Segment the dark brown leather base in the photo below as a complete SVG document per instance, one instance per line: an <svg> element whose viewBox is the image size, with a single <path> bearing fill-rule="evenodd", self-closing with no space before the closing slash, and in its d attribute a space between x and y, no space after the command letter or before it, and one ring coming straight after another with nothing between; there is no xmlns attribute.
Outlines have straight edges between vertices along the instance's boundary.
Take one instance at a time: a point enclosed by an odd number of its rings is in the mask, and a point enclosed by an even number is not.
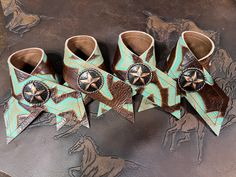
<svg viewBox="0 0 236 177"><path fill-rule="evenodd" d="M21 0L22 5L16 4L16 0L2 0L4 11L0 17L1 40L0 79L1 86L0 95L0 169L13 177L56 177L79 176L96 177L100 176L117 177L220 177L235 177L236 147L235 135L236 109L235 80L236 76L234 59L236 55L235 45L236 37L235 32L236 2L232 0L218 1L207 1L201 0L196 2L179 0L168 2L164 0L157 1L153 0L147 1L97 1L89 0L73 1L51 0L39 1ZM131 29L145 30L153 35L157 42L157 55L160 59L159 64L163 67L164 60L176 42L180 33L184 30L191 30L212 29L203 31L211 37L218 47L214 55L211 68L212 74L221 88L225 89L230 96L230 107L220 136L216 137L201 120L188 113L181 121L177 122L167 114L157 108L136 114L136 119L134 125L123 119L114 111L107 112L102 118L97 119L95 115L98 103L94 102L89 107L91 128L87 129L83 127L78 133L60 138L58 137L69 134L72 130L63 133L68 127L59 132L55 131L55 126L39 126L41 125L54 125L53 116L45 114L28 128L10 144L6 146L5 137L5 129L2 114L4 100L9 96L10 86L6 60L11 53L19 49L35 46L45 48L57 72L62 72L62 60L65 39L73 35L88 34L95 37L98 41L108 68L112 62L119 33ZM7 16L10 12L15 12L3 20L3 15ZM28 31L21 38L20 33ZM55 133L62 133L54 138ZM195 23L202 28L196 27Z"/></svg>

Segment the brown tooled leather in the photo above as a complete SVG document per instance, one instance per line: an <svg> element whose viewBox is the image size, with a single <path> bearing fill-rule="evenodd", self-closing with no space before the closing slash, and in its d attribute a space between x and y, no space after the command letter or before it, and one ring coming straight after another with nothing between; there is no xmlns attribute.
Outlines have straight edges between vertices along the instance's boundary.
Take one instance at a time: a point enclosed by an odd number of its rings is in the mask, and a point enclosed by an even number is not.
<svg viewBox="0 0 236 177"><path fill-rule="evenodd" d="M165 69L164 69L166 72L170 70L171 66L172 66L175 59L176 49L176 44L175 46L171 51L169 56L168 61L166 64Z"/></svg>
<svg viewBox="0 0 236 177"><path fill-rule="evenodd" d="M139 57L137 56L139 55L132 54L132 57L133 63L144 63L144 61L149 62L154 53L154 48L153 46L149 48L151 41L147 40L150 38L145 35L141 34L141 36L136 33L134 34L130 33L126 35L126 40L123 41L127 47L128 48L132 51L134 51L137 53L141 54L148 49L146 57L144 60ZM172 106L168 106L168 89L163 88L159 81L158 77L156 74L156 72L152 72L152 78L150 82L155 83L153 84L157 85L160 90L161 93L162 107L164 110L171 113L179 109L180 105L181 104L176 104ZM125 80L127 79L127 71L116 70L116 66L119 61L120 61L121 57L119 46L117 46L114 58L113 67L113 71L120 79ZM141 88L137 88L137 94L142 94L144 90L143 87L139 87ZM152 102L154 102L154 95L150 95L150 96L146 98ZM146 43L145 47L140 45L140 41L144 41L145 39ZM177 87L176 91L179 96L180 93ZM131 38L128 37L132 36L131 37Z"/></svg>
<svg viewBox="0 0 236 177"><path fill-rule="evenodd" d="M199 91L198 92L202 97L204 99L206 110L207 112L216 111L216 110L220 111L224 114L226 110L228 103L229 99L228 97L220 87L215 83L213 85L205 84L205 86ZM188 57L184 57L184 59L188 60L191 60L189 61L185 61L183 60L181 67L182 67L182 70L184 70L188 68L197 68L201 70L203 70L203 66L197 61L194 55L190 53L192 58L193 57L195 58L193 59L192 59ZM182 56L185 56L188 51L189 54L189 49L184 47L182 49ZM220 102L221 100L221 104Z"/></svg>
<svg viewBox="0 0 236 177"><path fill-rule="evenodd" d="M108 73L102 73L107 76L106 79L107 86L112 96L112 99L107 98L102 92L101 89L91 93L85 92L79 87L78 82L79 73L82 72L80 67L76 68L71 67L64 64L63 73L65 81L67 82L69 86L86 94L85 99L87 103L88 97L97 100L111 107L130 121L133 122L134 120L133 110L130 112L122 107L126 104L132 104L132 91L130 86L124 82L119 80L114 79L112 75ZM95 40L88 36L81 36L75 37L70 38L66 44L68 48L73 54L70 58L72 60L77 60L81 59L89 63L93 63L90 61L98 59L100 60L103 58L98 58L100 54L95 54L94 51L97 50L97 45ZM99 65L95 66L100 69L105 70L104 61Z"/></svg>
<svg viewBox="0 0 236 177"><path fill-rule="evenodd" d="M40 63L31 74L31 75L44 74L50 74L55 77L55 72L51 65L48 61L48 59L46 62L42 62L44 61L40 62Z"/></svg>
<svg viewBox="0 0 236 177"><path fill-rule="evenodd" d="M65 80L69 85L70 87L75 89L78 90L79 88L77 84L78 72L78 70L70 67L66 65L64 65L63 68L63 75ZM89 104L92 100L93 99L88 96L89 95L84 95L86 96L83 99L83 101L85 105Z"/></svg>
<svg viewBox="0 0 236 177"><path fill-rule="evenodd" d="M18 82L22 82L32 76L30 76L30 75L16 69L14 69Z"/></svg>
<svg viewBox="0 0 236 177"><path fill-rule="evenodd" d="M64 79L69 85L71 87L77 90L79 89L77 82L77 79L79 75L78 74L78 69L73 68L68 66L64 64L63 67L63 75ZM83 99L84 104L86 105L90 103L93 99L87 95L85 95L85 97ZM104 62L102 64L97 67L105 71L106 69ZM93 60L97 57L96 55L92 55L88 60L89 61ZM77 60L77 58L73 56L72 57Z"/></svg>
<svg viewBox="0 0 236 177"><path fill-rule="evenodd" d="M80 98L81 95L76 91L69 93L61 95L56 94L58 93L58 91L57 87L53 87L55 88L50 89L50 97L54 103L58 103L64 100L69 97L76 98Z"/></svg>
<svg viewBox="0 0 236 177"><path fill-rule="evenodd" d="M112 65L112 69L113 73L115 73L120 79L125 80L126 78L126 72L119 70L116 69L116 65L119 61L121 57L119 46L117 45L113 61Z"/></svg>
<svg viewBox="0 0 236 177"><path fill-rule="evenodd" d="M128 111L125 109L119 106L119 107L116 105L121 105L121 103L125 100L127 104L132 104L132 98L131 96L128 100L127 97L125 94L122 93L131 93L131 87L123 82L121 81L119 81L113 82L113 77L110 75L107 76L107 81L108 87L114 99L110 100L105 97L100 93L99 92L90 94L93 98L97 99L113 108L115 110L123 115L129 120L133 122L133 113Z"/></svg>
<svg viewBox="0 0 236 177"><path fill-rule="evenodd" d="M165 71L169 71L171 66L172 66L175 58L176 50L176 44L175 47L171 50L168 60L168 62L167 62L165 67ZM203 67L209 71L210 67L211 60L211 56L204 59L205 60L200 60L199 62Z"/></svg>
<svg viewBox="0 0 236 177"><path fill-rule="evenodd" d="M121 105L122 103L122 101L126 100L126 103L132 103L132 99L128 100L125 96L125 98L120 95L126 96L125 95L120 93L131 93L131 88L127 85L124 82L120 81L113 82L113 79L111 75L108 75L107 78L108 87L113 97L112 101L108 99L102 95L99 91L95 93L87 93L85 98L85 102L88 102L88 98L86 97L92 97L93 99L97 99L105 104L110 105L108 106L112 107L118 112L124 115L125 114L128 119L131 120L133 119L133 113L129 112L121 107L117 108L119 107L116 105ZM78 70L64 65L64 66L63 72L64 78L70 86L76 89L79 89L78 84L77 86Z"/></svg>
<svg viewBox="0 0 236 177"><path fill-rule="evenodd" d="M78 74L78 69L73 68L66 65L64 65L63 68L63 75L64 79L69 85L71 87L78 90L79 88L77 83L77 79L79 75Z"/></svg>
<svg viewBox="0 0 236 177"><path fill-rule="evenodd" d="M74 122L76 120L77 123L81 123L81 121L77 119L77 117L75 111L71 110L71 111L62 112L57 115L66 119L67 124L71 121L73 120Z"/></svg>
<svg viewBox="0 0 236 177"><path fill-rule="evenodd" d="M154 72L152 72L152 78L151 82L156 84L158 87L159 88L162 99L162 106L161 106L164 110L169 112L171 113L179 109L180 105L180 103L178 104L172 105L174 106L169 106L168 104L168 100L169 94L166 93L168 93L168 89L167 88L163 88L159 81L157 74ZM176 88L176 92L179 96L180 92L178 90L178 88Z"/></svg>
<svg viewBox="0 0 236 177"><path fill-rule="evenodd" d="M214 111L218 108L219 111L223 113L225 113L226 110L228 105L229 99L228 97L220 87L215 83L211 86L206 84L204 87L204 89L200 90L199 93L201 95L205 98L211 98L209 99L204 99L205 104L206 108L206 111L209 112ZM221 105L218 104L220 100L219 101L219 97L222 98L223 102L222 101ZM211 90L214 89L217 93L218 95L213 94Z"/></svg>

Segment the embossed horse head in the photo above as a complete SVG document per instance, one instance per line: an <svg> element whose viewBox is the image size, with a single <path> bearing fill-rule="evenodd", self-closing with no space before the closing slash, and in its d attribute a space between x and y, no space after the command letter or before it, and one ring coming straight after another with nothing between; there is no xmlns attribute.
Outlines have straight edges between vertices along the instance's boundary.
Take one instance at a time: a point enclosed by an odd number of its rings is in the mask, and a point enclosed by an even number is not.
<svg viewBox="0 0 236 177"><path fill-rule="evenodd" d="M90 137L84 136L80 138L69 150L69 154L76 153L74 152L79 152L83 150L88 147L93 147L94 149L96 148L92 146L94 146Z"/></svg>

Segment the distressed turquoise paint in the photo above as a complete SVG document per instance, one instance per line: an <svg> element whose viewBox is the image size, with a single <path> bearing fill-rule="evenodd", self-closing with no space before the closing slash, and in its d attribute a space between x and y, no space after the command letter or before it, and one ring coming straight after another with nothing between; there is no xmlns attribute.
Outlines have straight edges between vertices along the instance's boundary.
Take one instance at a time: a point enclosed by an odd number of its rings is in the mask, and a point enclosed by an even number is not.
<svg viewBox="0 0 236 177"><path fill-rule="evenodd" d="M203 69L204 76L205 78L205 82L210 85L213 85L214 83L214 81L212 77L209 73L210 72L206 72L208 71L204 68Z"/></svg>
<svg viewBox="0 0 236 177"><path fill-rule="evenodd" d="M52 74L39 74L31 75L15 68L11 63L9 58L8 62L11 79L13 90L13 92L21 97L18 101L15 97L11 97L7 104L7 108L4 113L4 118L6 127L7 137L7 144L11 141L25 129L42 111L46 111L52 113L56 116L57 124L58 129L62 127L68 121L63 117L58 116L61 112L74 111L75 115L74 121L82 122L87 118L82 98L81 96L77 98L67 97L63 100L57 103L53 102L50 96L48 101L42 105L44 107L37 107L39 106L34 107L24 99L22 95L22 91L24 86L31 81L40 81L47 85L49 89L57 88L58 90L56 97L60 96L64 94L74 93L76 91L68 87L58 84L56 78L54 78ZM22 81L18 81L15 70L17 70L23 74L29 76L28 78ZM47 63L47 57L43 51L42 58L37 62L39 63L43 62ZM24 105L35 111L36 114L30 116L31 112L23 107L22 105ZM36 50L42 51L41 49L35 48L33 49ZM23 49L29 52L31 49ZM88 124L80 124L83 125L88 126Z"/></svg>
<svg viewBox="0 0 236 177"><path fill-rule="evenodd" d="M181 71L179 71L179 68L181 64L182 60L180 60L176 59L177 60L174 60L173 64L168 72L168 74L171 78L176 79L178 78L181 73ZM182 39L180 38L178 41L175 53L176 58L180 58L182 59L183 55L182 57L182 48L181 43Z"/></svg>
<svg viewBox="0 0 236 177"><path fill-rule="evenodd" d="M138 56L129 49L124 43L122 38L122 34L119 35L118 43L118 47L120 52L120 57L117 62L115 66L115 70L121 71L125 73L126 73L129 68L132 64L135 64L133 56L134 56L142 60L142 63L147 65L151 68L152 72L155 72L157 77L158 77L158 81L161 85L163 89L167 89L167 93L165 94L169 94L167 104L169 104L164 106L172 106L177 104L180 103L180 96L176 94L178 93L176 92L177 84L175 80L174 80L165 73L160 70L156 67L156 61L155 54L154 39L150 36L147 34L143 32L135 31L135 33L142 33L142 35L146 35L150 37L152 41L148 49L145 51L139 56ZM157 85L153 83L149 83L149 84L143 87L143 90L142 95L144 96L141 103L140 108L139 106L139 111L143 111L153 107L152 105L147 106L146 100L147 98L152 97L153 97L154 101L152 103L149 99L150 102L148 103L158 106L162 107L163 105L162 95L160 89ZM138 89L140 88L130 84L126 79L128 78L121 78L124 80L129 84L132 86L133 94L133 96L136 95ZM181 116L177 112L173 115L179 117ZM127 33L131 33L134 31L127 31L129 32L124 32ZM151 54L149 52L152 50Z"/></svg>
<svg viewBox="0 0 236 177"><path fill-rule="evenodd" d="M86 69L91 69L91 68L95 69L101 73L102 74L104 83L101 88L98 92L104 97L105 97L107 101L111 101L115 98L114 97L111 92L108 83L108 77L112 78L112 84L114 84L119 81L119 82L123 82L123 81L99 68L99 66L103 64L104 61L100 50L96 40L90 36L86 36L86 37L91 39L95 42L95 46L92 53L88 59L84 60L75 55L68 47L67 44L65 45L64 64L69 67L74 69L78 69L76 74L78 75ZM104 103L100 102L99 101L98 116L99 116L103 113L113 108ZM128 111L132 113L133 113L133 105L127 105L127 104L124 99L124 103L121 103L123 104L118 106L125 108ZM85 98L85 96L89 96L88 94L82 93L82 97ZM76 36L73 38L80 38L80 36ZM93 57L95 57L96 56L95 60ZM132 93L128 93L126 94L130 94Z"/></svg>
<svg viewBox="0 0 236 177"><path fill-rule="evenodd" d="M207 112L206 107L204 100L207 98L203 98L198 92L186 92L186 95L181 95L185 97L186 97L187 100L198 113L215 133L217 135L219 135L220 129L223 122L223 117L219 115L223 114L222 113L218 111ZM194 56L188 46L183 37L183 35L181 35L178 41L175 52L176 53L174 61L167 74L173 78L177 79L182 71L181 67L183 59L184 61L184 56L182 56L183 51L183 48L187 49ZM206 69L204 68L199 64L202 67L198 68L198 69L202 70L204 74L206 84L210 85L214 85L214 81L212 77ZM195 63L197 61L197 57L196 59ZM220 94L219 97L220 99Z"/></svg>

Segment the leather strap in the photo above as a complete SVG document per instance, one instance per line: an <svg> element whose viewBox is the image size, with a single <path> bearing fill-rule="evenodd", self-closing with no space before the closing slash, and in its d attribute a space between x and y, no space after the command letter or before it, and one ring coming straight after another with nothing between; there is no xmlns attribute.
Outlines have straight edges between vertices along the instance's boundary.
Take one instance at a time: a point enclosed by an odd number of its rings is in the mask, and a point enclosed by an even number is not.
<svg viewBox="0 0 236 177"><path fill-rule="evenodd" d="M59 129L65 124L73 121L74 123L83 125L89 127L86 113L81 94L75 90L59 84L53 71L48 62L47 57L43 50L38 48L30 48L15 52L9 57L8 62L10 74L12 90L12 96L8 102L4 113L4 117L6 126L7 138L7 144L18 135L34 120L44 111L52 113L56 115L57 129Z"/></svg>
<svg viewBox="0 0 236 177"><path fill-rule="evenodd" d="M192 106L210 127L216 135L219 135L228 103L229 99L223 91L214 81L212 77L207 70L209 69L210 58L213 52L215 47L213 41L209 38L203 34L197 32L191 31L185 31L180 37L178 41L176 46L172 51L167 61L167 65L166 70L168 73L168 75L177 81L182 96L185 97Z"/></svg>
<svg viewBox="0 0 236 177"><path fill-rule="evenodd" d="M180 118L180 96L178 93L177 85L176 81L160 70L156 66L156 62L154 46L154 40L149 34L139 31L127 31L119 34L118 45L113 64L113 68L114 74L127 83L132 87L133 92L133 96L137 94L141 94L145 100L157 106L162 107L166 111L178 118ZM139 110L143 110L140 107ZM100 109L102 107L100 104Z"/></svg>
<svg viewBox="0 0 236 177"><path fill-rule="evenodd" d="M104 70L104 61L96 40L90 36L80 35L82 36L75 36L68 39L65 44L64 61L64 73L63 71L64 78L68 85L73 88L82 92L84 100L88 97L98 101L111 108L115 110L127 119L132 122L134 121L134 117L132 101L132 91L129 85L118 78L110 74Z"/></svg>

